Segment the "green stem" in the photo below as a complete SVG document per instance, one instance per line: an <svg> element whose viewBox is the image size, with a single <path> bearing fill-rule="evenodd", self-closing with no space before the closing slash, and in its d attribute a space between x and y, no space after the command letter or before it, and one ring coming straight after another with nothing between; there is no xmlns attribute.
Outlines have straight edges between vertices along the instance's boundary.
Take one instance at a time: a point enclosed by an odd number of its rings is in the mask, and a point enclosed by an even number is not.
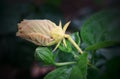
<svg viewBox="0 0 120 79"><path fill-rule="evenodd" d="M64 62L62 63L56 63L53 65L58 66L62 66L74 64L77 62Z"/></svg>

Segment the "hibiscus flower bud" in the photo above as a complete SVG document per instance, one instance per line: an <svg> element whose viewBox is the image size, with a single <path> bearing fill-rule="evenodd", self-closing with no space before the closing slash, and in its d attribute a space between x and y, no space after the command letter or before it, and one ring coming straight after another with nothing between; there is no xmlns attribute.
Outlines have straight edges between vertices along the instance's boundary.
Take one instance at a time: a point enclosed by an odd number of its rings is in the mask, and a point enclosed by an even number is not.
<svg viewBox="0 0 120 79"><path fill-rule="evenodd" d="M57 25L49 20L22 20L24 21L20 21L22 22L18 24L18 32L15 34L18 36L31 42L32 42L37 45L45 46L49 43L53 41L54 41L54 40L51 35L50 32L55 28L56 28Z"/></svg>

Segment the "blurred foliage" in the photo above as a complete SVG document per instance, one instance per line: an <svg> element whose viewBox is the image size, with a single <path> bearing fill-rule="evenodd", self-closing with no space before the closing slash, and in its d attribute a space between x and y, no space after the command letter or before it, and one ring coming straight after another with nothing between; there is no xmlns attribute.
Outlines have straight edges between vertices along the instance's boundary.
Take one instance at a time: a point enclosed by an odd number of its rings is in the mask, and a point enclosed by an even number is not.
<svg viewBox="0 0 120 79"><path fill-rule="evenodd" d="M55 5L53 6L59 7L61 4L62 0L46 0L48 4Z"/></svg>
<svg viewBox="0 0 120 79"><path fill-rule="evenodd" d="M120 29L119 25L120 21L119 19L120 17L120 11L115 9L111 9L113 10L107 10L100 12L97 13L99 14L96 14L89 18L84 24L81 30L81 35L83 42L84 42L88 45L92 45L98 43L98 42L113 41L119 41L120 39L120 37L117 35L120 33L119 29Z"/></svg>
<svg viewBox="0 0 120 79"><path fill-rule="evenodd" d="M83 25L82 29L81 30L81 37L83 42L82 42L85 46L85 50L90 51L91 60L93 65L97 66L100 70L99 71L93 68L93 70L90 68L88 71L88 79L114 79L112 78L117 79L120 77L117 75L116 74L118 73L119 67L118 67L120 59L116 60L115 61L114 57L119 58L120 56L119 45L120 47L120 35L119 37L120 31L119 32L120 26L120 13L119 9L117 9L113 8L115 9L110 9L99 12L90 17ZM112 69L112 65L113 67L114 69ZM117 56L119 57L116 57ZM115 68L114 67L115 65Z"/></svg>

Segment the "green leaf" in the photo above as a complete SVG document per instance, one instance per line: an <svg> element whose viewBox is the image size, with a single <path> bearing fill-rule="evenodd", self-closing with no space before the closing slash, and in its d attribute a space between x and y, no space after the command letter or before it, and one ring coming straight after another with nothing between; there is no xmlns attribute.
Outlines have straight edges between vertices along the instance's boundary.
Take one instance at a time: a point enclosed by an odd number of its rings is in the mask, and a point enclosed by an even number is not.
<svg viewBox="0 0 120 79"><path fill-rule="evenodd" d="M60 50L59 49L57 57L59 62L67 62L75 60L74 59L74 57L72 53L67 53L63 52Z"/></svg>
<svg viewBox="0 0 120 79"><path fill-rule="evenodd" d="M79 32L74 32L76 33L71 34L72 39L73 39L79 46L81 41L80 40Z"/></svg>
<svg viewBox="0 0 120 79"><path fill-rule="evenodd" d="M120 35L119 37L120 31L120 11L116 9L113 9L109 10L105 10L93 15L94 16L92 16L86 21L81 29L81 35L83 42L87 44L88 46L96 44L99 44L101 42L111 41L115 41L120 42ZM106 46L103 45L99 47L101 47L101 48Z"/></svg>
<svg viewBox="0 0 120 79"><path fill-rule="evenodd" d="M44 63L49 64L54 64L55 60L54 62L54 56L51 50L50 50L46 47L39 47L37 48L36 49L35 54L35 58L38 60L42 60Z"/></svg>
<svg viewBox="0 0 120 79"><path fill-rule="evenodd" d="M66 67L62 67L58 68L51 72L46 75L44 79L69 79L70 71L71 73L71 68L69 68L65 66Z"/></svg>
<svg viewBox="0 0 120 79"><path fill-rule="evenodd" d="M62 42L59 47L59 48L61 51L71 53L73 51L78 51L76 49L68 39L66 39L66 42L67 46L66 48ZM80 37L78 32L74 32L76 33L71 34L72 39L79 45L80 45Z"/></svg>
<svg viewBox="0 0 120 79"><path fill-rule="evenodd" d="M88 53L84 52L86 53L81 54L78 59L78 63L72 67L72 72L71 70L70 78L68 79L86 79L87 74L87 70L88 58Z"/></svg>
<svg viewBox="0 0 120 79"><path fill-rule="evenodd" d="M62 42L59 46L59 49L64 52L70 53L72 51L72 47L70 42L66 39L65 38L67 47L65 47L65 46Z"/></svg>
<svg viewBox="0 0 120 79"><path fill-rule="evenodd" d="M81 41L80 38L79 32L76 32L71 35L71 36L74 41L75 41L78 46L80 46ZM74 52L78 52L78 50L72 45L73 50Z"/></svg>
<svg viewBox="0 0 120 79"><path fill-rule="evenodd" d="M120 42L112 41L107 41L103 42L100 42L93 45L89 46L86 48L84 49L87 50L96 50L100 48L108 47L109 46L120 45Z"/></svg>

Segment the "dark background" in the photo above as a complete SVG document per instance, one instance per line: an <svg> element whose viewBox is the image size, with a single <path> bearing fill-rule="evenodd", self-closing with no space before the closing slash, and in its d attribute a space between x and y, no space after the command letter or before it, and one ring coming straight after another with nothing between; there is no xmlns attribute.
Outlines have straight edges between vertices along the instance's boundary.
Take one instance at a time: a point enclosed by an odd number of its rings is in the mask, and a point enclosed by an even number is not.
<svg viewBox="0 0 120 79"><path fill-rule="evenodd" d="M24 19L48 19L58 24L58 23L61 19L64 25L66 22L71 20L72 22L68 31L74 32L80 30L80 28L84 22L87 18L95 13L108 8L112 8L114 7L119 8L120 2L119 0L1 0L0 3L0 79L38 79L36 78L42 79L42 76L48 71L44 71L44 69L49 71L52 69L50 68L45 68L37 66L37 62L34 61L34 51L37 46L31 43L16 37L17 27L17 23Z"/></svg>

